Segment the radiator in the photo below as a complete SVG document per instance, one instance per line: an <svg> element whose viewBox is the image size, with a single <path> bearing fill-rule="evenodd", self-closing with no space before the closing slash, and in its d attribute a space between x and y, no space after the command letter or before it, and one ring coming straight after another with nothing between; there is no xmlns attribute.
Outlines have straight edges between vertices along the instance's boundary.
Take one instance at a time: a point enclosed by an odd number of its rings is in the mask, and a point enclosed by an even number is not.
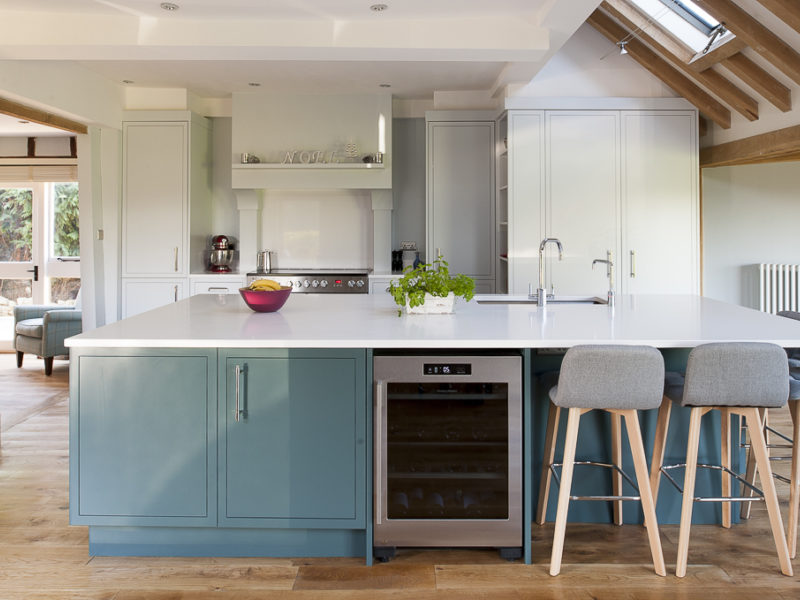
<svg viewBox="0 0 800 600"><path fill-rule="evenodd" d="M798 310L798 286L800 282L800 265L792 264L758 264L758 293L758 310L774 314L782 310Z"/></svg>

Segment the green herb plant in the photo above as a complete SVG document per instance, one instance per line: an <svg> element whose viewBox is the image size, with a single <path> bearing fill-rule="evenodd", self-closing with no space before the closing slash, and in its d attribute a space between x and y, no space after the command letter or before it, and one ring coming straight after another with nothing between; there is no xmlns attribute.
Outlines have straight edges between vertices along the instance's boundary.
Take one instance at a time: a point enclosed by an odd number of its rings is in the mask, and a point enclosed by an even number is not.
<svg viewBox="0 0 800 600"><path fill-rule="evenodd" d="M406 304L407 299L410 307L415 307L423 305L426 293L440 297L446 297L451 291L456 296L462 297L467 301L471 300L474 294L474 280L468 276L461 274L450 276L448 262L440 255L431 263L421 263L415 268L409 266L403 271L404 275L397 281L392 281L388 289L397 304L402 308L398 310L398 315L402 315L402 309Z"/></svg>

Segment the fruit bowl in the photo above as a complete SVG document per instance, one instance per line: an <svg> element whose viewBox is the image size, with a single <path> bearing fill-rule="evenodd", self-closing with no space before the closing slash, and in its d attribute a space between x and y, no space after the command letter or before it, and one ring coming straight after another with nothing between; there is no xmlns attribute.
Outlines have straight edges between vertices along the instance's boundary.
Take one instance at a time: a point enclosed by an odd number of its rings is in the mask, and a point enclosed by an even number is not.
<svg viewBox="0 0 800 600"><path fill-rule="evenodd" d="M292 288L289 286L283 286L277 290L255 290L247 288L240 288L239 291L241 295L248 307L257 312L273 312L277 311L285 304L291 293Z"/></svg>

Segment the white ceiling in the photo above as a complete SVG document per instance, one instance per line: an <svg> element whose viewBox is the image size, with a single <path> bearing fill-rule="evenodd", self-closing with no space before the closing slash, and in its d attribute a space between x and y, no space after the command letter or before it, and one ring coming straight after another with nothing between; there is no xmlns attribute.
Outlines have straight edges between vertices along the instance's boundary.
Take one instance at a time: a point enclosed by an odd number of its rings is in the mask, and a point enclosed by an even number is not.
<svg viewBox="0 0 800 600"><path fill-rule="evenodd" d="M22 121L18 118L0 113L0 136L9 137L37 137L66 136L73 135L62 130L27 121Z"/></svg>
<svg viewBox="0 0 800 600"><path fill-rule="evenodd" d="M233 92L252 91L251 83L260 83L259 90L302 93L355 93L389 91L395 98L432 99L435 91L474 91L496 94L512 83L527 83L584 21L601 0L174 0L181 8L171 12L160 9L160 0L0 0L0 22L14 26L4 27L0 60L71 61L122 86L142 88L183 88L201 98L228 98ZM389 6L383 12L370 11L370 5L381 2Z"/></svg>

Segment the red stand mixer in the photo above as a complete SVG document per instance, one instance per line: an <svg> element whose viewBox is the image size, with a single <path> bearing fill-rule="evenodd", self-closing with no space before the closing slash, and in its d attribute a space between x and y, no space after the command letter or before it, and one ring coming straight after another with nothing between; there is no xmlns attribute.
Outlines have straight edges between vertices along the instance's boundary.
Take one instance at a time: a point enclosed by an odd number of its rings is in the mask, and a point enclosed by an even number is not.
<svg viewBox="0 0 800 600"><path fill-rule="evenodd" d="M230 266L234 257L234 251L229 242L229 238L224 235L217 235L212 238L212 249L210 253L209 260L210 264L209 271L216 273L227 273L231 271Z"/></svg>

